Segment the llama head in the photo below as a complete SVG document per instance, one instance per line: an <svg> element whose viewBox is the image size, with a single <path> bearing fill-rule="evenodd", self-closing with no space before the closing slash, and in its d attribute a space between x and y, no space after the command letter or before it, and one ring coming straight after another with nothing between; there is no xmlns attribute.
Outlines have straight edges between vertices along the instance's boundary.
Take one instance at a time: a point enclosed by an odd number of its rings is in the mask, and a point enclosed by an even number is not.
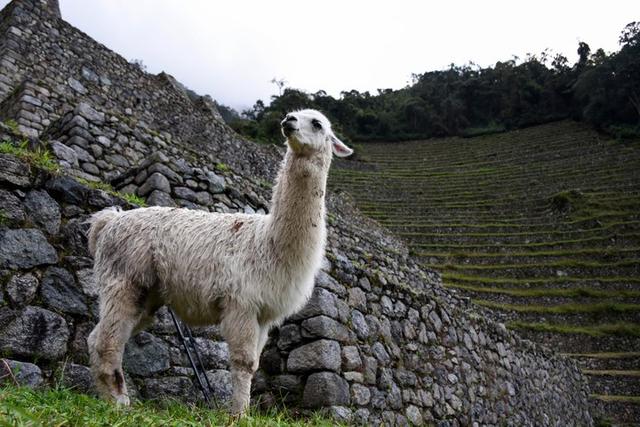
<svg viewBox="0 0 640 427"><path fill-rule="evenodd" d="M308 109L288 113L281 123L283 135L287 138L287 142L291 150L298 154L307 155L317 152L329 152L330 149L337 157L345 157L352 154L353 150L347 146L335 136L331 128L331 124L327 118L317 110Z"/></svg>

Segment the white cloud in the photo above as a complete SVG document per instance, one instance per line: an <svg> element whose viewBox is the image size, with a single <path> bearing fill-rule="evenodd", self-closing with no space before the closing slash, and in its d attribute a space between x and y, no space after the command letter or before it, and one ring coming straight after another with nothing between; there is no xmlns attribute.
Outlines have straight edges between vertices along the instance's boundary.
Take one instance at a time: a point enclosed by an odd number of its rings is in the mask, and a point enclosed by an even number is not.
<svg viewBox="0 0 640 427"><path fill-rule="evenodd" d="M593 49L601 47L608 51L618 50L617 38L625 24L640 17L640 2L612 0L605 3L592 1L580 2L541 0L535 2L493 1L462 1L438 2L402 0L388 1L325 0L321 2L241 0L218 2L202 0L60 0L63 18L128 59L142 59L151 72L166 71L199 93L208 93L221 102L240 108L250 106L258 98L268 101L277 88L269 82L273 77L285 78L291 86L313 92L323 89L334 95L352 89L374 91L378 88L400 88L406 84L411 74L446 67L449 63L463 64L470 60L483 66L548 48L574 59L578 41L586 41Z"/></svg>

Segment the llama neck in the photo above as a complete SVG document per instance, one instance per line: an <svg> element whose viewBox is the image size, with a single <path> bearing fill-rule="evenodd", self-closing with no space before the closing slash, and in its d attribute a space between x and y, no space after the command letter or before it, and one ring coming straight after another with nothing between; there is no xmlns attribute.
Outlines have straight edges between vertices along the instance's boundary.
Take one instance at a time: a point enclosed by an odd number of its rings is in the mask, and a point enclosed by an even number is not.
<svg viewBox="0 0 640 427"><path fill-rule="evenodd" d="M269 238L274 250L281 260L305 258L322 246L326 235L325 222L325 199L326 183L330 158L319 155L311 157L305 157L299 156L288 150L279 173L273 193L270 216Z"/></svg>

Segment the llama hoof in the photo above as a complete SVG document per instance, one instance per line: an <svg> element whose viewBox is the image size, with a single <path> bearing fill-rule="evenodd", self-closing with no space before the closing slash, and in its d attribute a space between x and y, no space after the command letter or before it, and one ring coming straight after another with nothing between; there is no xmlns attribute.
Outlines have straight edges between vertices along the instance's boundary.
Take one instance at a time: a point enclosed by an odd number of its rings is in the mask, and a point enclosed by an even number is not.
<svg viewBox="0 0 640 427"><path fill-rule="evenodd" d="M120 396L116 396L116 404L119 406L130 406L130 400L128 396L126 395L118 395Z"/></svg>

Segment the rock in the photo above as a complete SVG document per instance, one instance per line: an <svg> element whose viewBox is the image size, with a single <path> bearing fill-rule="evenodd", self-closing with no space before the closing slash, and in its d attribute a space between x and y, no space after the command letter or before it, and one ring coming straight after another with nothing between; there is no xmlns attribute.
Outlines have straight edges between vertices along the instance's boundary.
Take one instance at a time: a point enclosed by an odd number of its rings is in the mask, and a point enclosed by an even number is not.
<svg viewBox="0 0 640 427"><path fill-rule="evenodd" d="M19 198L15 196L12 192L4 190L0 190L0 203L2 215L3 215L7 222L21 222L25 220L26 216L23 207L22 203Z"/></svg>
<svg viewBox="0 0 640 427"><path fill-rule="evenodd" d="M156 206L175 207L177 206L173 199L172 199L170 195L162 191L153 190L146 200L147 204L151 206Z"/></svg>
<svg viewBox="0 0 640 427"><path fill-rule="evenodd" d="M69 166L77 168L79 166L78 157L76 153L73 149L68 146L57 141L50 142L50 146L55 156L60 160L66 162Z"/></svg>
<svg viewBox="0 0 640 427"><path fill-rule="evenodd" d="M30 303L36 294L39 282L37 278L32 273L27 273L22 275L17 274L11 277L6 286L6 293L11 303L16 307L21 307Z"/></svg>
<svg viewBox="0 0 640 427"><path fill-rule="evenodd" d="M81 94L85 94L87 91L85 87L77 80L71 77L69 77L67 81L68 85L77 92Z"/></svg>
<svg viewBox="0 0 640 427"><path fill-rule="evenodd" d="M227 342L218 341L202 338L195 338L196 344L201 356L206 369L229 369L229 352Z"/></svg>
<svg viewBox="0 0 640 427"><path fill-rule="evenodd" d="M138 192L138 196L145 196L154 190L158 190L167 193L171 193L171 187L169 182L167 178L163 175L157 172L155 172L139 187Z"/></svg>
<svg viewBox="0 0 640 427"><path fill-rule="evenodd" d="M97 189L89 189L87 196L87 204L92 207L100 209L117 205L121 205L122 203L119 199L115 197L103 190Z"/></svg>
<svg viewBox="0 0 640 427"><path fill-rule="evenodd" d="M147 170L148 174L159 173L169 179L169 181L176 183L182 183L183 181L182 177L175 172L163 163L153 163Z"/></svg>
<svg viewBox="0 0 640 427"><path fill-rule="evenodd" d="M95 280L93 271L92 267L76 271L76 276L84 294L94 298L99 296L99 288L97 283Z"/></svg>
<svg viewBox="0 0 640 427"><path fill-rule="evenodd" d="M354 331L359 339L365 340L369 337L370 333L368 324L365 319L364 315L358 310L353 310L351 313L351 323Z"/></svg>
<svg viewBox="0 0 640 427"><path fill-rule="evenodd" d="M0 229L0 269L28 269L42 265L53 264L57 262L57 254L55 250L48 242L40 230L34 229Z"/></svg>
<svg viewBox="0 0 640 427"><path fill-rule="evenodd" d="M103 124L105 120L105 116L104 113L99 112L93 108L88 104L84 102L80 102L75 108L74 113L82 116L91 122L98 124Z"/></svg>
<svg viewBox="0 0 640 427"><path fill-rule="evenodd" d="M362 367L362 360L359 353L358 347L354 346L346 346L342 348L342 365L343 371L349 371L360 370Z"/></svg>
<svg viewBox="0 0 640 427"><path fill-rule="evenodd" d="M149 378L144 380L142 394L145 398L152 399L160 399L169 397L184 400L193 400L195 397L196 391L191 380L187 377L183 376L175 376L173 377Z"/></svg>
<svg viewBox="0 0 640 427"><path fill-rule="evenodd" d="M0 154L0 183L7 183L11 185L24 188L29 186L31 183L31 178L30 167L16 157L6 154Z"/></svg>
<svg viewBox="0 0 640 427"><path fill-rule="evenodd" d="M303 309L298 313L291 317L292 320L300 320L319 315L325 315L332 318L337 318L338 312L335 301L335 296L330 292L322 288L316 287L310 299Z"/></svg>
<svg viewBox="0 0 640 427"><path fill-rule="evenodd" d="M14 378L20 386L35 387L40 386L43 382L42 370L37 365L30 363L5 359L0 359L0 385L7 384L15 385Z"/></svg>
<svg viewBox="0 0 640 427"><path fill-rule="evenodd" d="M48 234L53 235L57 234L59 230L61 222L61 213L59 205L55 201L46 191L40 190L32 190L26 195L24 202L28 216L34 224L44 229Z"/></svg>
<svg viewBox="0 0 640 427"><path fill-rule="evenodd" d="M97 166L90 162L84 162L86 163L82 163L81 168L86 172L93 175L98 176L100 175L100 171Z"/></svg>
<svg viewBox="0 0 640 427"><path fill-rule="evenodd" d="M73 277L67 270L57 267L49 267L45 272L42 282L41 291L41 296L44 303L49 307L66 313L82 315L88 315L88 308L84 300L84 297L77 286Z"/></svg>
<svg viewBox="0 0 640 427"><path fill-rule="evenodd" d="M345 425L350 425L353 418L353 413L351 409L347 407L343 406L330 406L332 407L325 408L322 412L331 419L336 421L338 423Z"/></svg>
<svg viewBox="0 0 640 427"><path fill-rule="evenodd" d="M309 408L318 408L327 406L346 405L350 405L349 388L348 383L338 375L332 372L318 372L310 375L307 380L303 393L302 406Z"/></svg>
<svg viewBox="0 0 640 427"><path fill-rule="evenodd" d="M220 403L226 403L230 401L232 393L231 373L227 370L219 369L215 370L207 371L206 374L213 389L212 393L215 400Z"/></svg>
<svg viewBox="0 0 640 427"><path fill-rule="evenodd" d="M279 337L277 343L278 348L281 350L289 350L301 341L301 335L299 326L295 324L286 324L279 328Z"/></svg>
<svg viewBox="0 0 640 427"><path fill-rule="evenodd" d="M192 190L186 187L176 187L172 190L176 197L192 202L197 202L197 198L196 193Z"/></svg>
<svg viewBox="0 0 640 427"><path fill-rule="evenodd" d="M208 206L210 206L213 202L213 200L211 196L208 192L205 191L195 192L196 202L197 203L201 205Z"/></svg>
<svg viewBox="0 0 640 427"><path fill-rule="evenodd" d="M62 239L66 246L66 249L77 255L84 256L88 256L87 237L87 233L90 225L87 222L87 217L77 217L68 221L62 228L61 235L62 233Z"/></svg>
<svg viewBox="0 0 640 427"><path fill-rule="evenodd" d="M93 378L90 369L86 366L73 363L66 363L61 367L63 368L62 375L62 382L64 386L73 389L78 392L85 393L93 393L94 391Z"/></svg>
<svg viewBox="0 0 640 427"><path fill-rule="evenodd" d="M345 326L335 320L325 316L317 316L304 320L301 325L302 327L302 336L308 338L326 338L342 342L349 341L349 331Z"/></svg>
<svg viewBox="0 0 640 427"><path fill-rule="evenodd" d="M205 172L206 179L208 182L208 188L209 192L215 194L224 192L226 188L226 184L224 178L215 174L215 173L208 171Z"/></svg>
<svg viewBox="0 0 640 427"><path fill-rule="evenodd" d="M353 403L357 405L364 406L368 404L371 398L371 394L369 388L363 385L355 383L351 387L351 399Z"/></svg>
<svg viewBox="0 0 640 427"><path fill-rule="evenodd" d="M169 357L169 347L165 342L149 333L145 332L141 332L130 340L125 347L123 361L123 365L126 371L139 376L148 376L165 371L170 368Z"/></svg>
<svg viewBox="0 0 640 427"><path fill-rule="evenodd" d="M77 205L81 205L86 199L88 189L73 179L67 176L57 176L46 182L46 187L49 192L66 203Z"/></svg>
<svg viewBox="0 0 640 427"><path fill-rule="evenodd" d="M279 375L272 378L272 383L274 390L278 392L283 395L290 394L297 395L301 392L302 388L302 383L300 377L296 375Z"/></svg>
<svg viewBox="0 0 640 427"><path fill-rule="evenodd" d="M363 290L357 287L349 288L348 295L349 295L348 300L349 305L361 311L367 311L366 302L367 304L366 296Z"/></svg>
<svg viewBox="0 0 640 427"><path fill-rule="evenodd" d="M341 363L341 355L340 346L337 342L323 339L304 345L293 350L289 355L287 362L287 369L292 373L312 371L322 369L327 370L340 371Z"/></svg>
<svg viewBox="0 0 640 427"><path fill-rule="evenodd" d="M23 311L16 311L5 308L0 308L0 353L19 357L38 358L46 360L56 360L64 356L67 350L67 344L70 334L66 321L59 315L39 307L28 306Z"/></svg>

